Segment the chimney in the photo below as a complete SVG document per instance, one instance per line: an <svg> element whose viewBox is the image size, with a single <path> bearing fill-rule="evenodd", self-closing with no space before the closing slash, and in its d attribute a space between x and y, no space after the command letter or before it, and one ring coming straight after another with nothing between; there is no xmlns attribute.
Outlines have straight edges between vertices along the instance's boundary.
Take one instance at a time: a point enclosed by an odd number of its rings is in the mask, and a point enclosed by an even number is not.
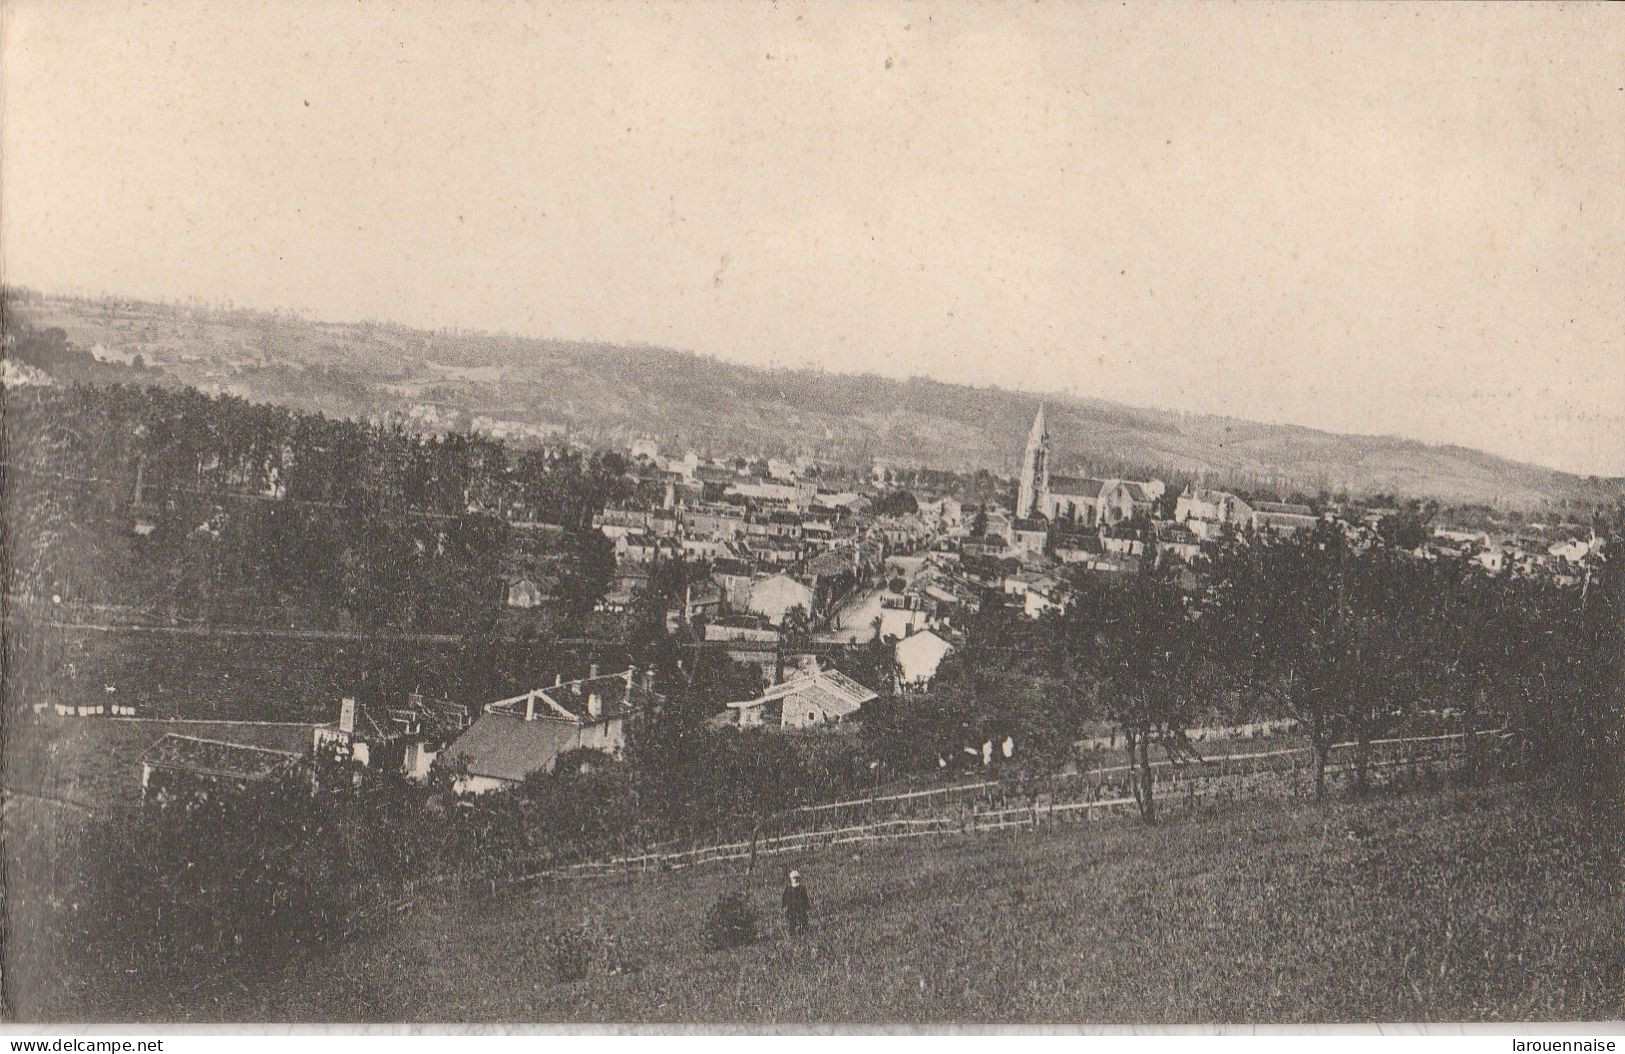
<svg viewBox="0 0 1625 1054"><path fill-rule="evenodd" d="M589 679L597 678L599 675L599 666L596 662L589 665Z"/></svg>
<svg viewBox="0 0 1625 1054"><path fill-rule="evenodd" d="M562 673L556 673L555 678L554 687L556 688L562 685Z"/></svg>
<svg viewBox="0 0 1625 1054"><path fill-rule="evenodd" d="M535 717L535 704L536 690L531 690L526 696L525 721L533 721Z"/></svg>
<svg viewBox="0 0 1625 1054"><path fill-rule="evenodd" d="M588 695L588 713L590 717L595 719L601 717L603 712L602 698L598 692L594 691Z"/></svg>
<svg viewBox="0 0 1625 1054"><path fill-rule="evenodd" d="M339 732L347 734L353 733L355 729L357 703L355 697L346 697L341 700L341 707L338 725Z"/></svg>

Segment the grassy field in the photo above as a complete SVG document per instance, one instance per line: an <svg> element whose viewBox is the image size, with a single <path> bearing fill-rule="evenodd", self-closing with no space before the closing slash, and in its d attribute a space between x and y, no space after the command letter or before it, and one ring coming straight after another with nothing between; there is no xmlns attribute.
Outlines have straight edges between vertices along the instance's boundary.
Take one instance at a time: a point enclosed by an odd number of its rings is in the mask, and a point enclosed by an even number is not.
<svg viewBox="0 0 1625 1054"><path fill-rule="evenodd" d="M1266 801L1177 816L1153 829L1128 821L897 844L863 852L773 859L752 878L725 867L576 885L419 909L383 931L276 969L216 978L192 992L100 993L77 1003L78 1013L100 1019L345 1021L1132 1022L1163 1023L1442 1020L1553 1020L1618 1018L1625 988L1617 815L1587 813L1562 795L1528 785L1385 796L1321 808ZM585 921L614 937L635 969L560 983L545 945L560 927ZM728 952L702 952L697 930L715 896L742 886L762 912L770 931L755 945ZM802 868L814 897L814 932L790 939L775 924L777 887L787 866Z"/></svg>

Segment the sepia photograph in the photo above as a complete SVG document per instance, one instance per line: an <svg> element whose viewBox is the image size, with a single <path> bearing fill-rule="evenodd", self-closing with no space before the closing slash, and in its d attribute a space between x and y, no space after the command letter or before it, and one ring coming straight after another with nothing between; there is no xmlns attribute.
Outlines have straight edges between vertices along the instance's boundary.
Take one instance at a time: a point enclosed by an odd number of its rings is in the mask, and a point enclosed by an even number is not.
<svg viewBox="0 0 1625 1054"><path fill-rule="evenodd" d="M0 1029L53 1041L10 1050L165 1051L163 1044L86 1046L98 1028L218 1043L220 1032L319 1025L310 1043L453 1042L488 1045L495 1030L824 1033L1135 1029L1201 1047L1236 1029L1474 1035L1495 1049L1613 1051L1625 1002L1625 8L1608 4L919 0L0 0Z"/></svg>

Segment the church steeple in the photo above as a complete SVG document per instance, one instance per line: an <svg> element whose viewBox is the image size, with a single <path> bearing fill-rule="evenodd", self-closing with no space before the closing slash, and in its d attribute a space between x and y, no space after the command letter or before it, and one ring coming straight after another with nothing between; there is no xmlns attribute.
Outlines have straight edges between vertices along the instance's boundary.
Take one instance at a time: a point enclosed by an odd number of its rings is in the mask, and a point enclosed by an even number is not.
<svg viewBox="0 0 1625 1054"><path fill-rule="evenodd" d="M1018 518L1028 518L1042 511L1048 491L1049 477L1047 460L1048 442L1045 408L1041 403L1034 420L1023 455L1015 513Z"/></svg>

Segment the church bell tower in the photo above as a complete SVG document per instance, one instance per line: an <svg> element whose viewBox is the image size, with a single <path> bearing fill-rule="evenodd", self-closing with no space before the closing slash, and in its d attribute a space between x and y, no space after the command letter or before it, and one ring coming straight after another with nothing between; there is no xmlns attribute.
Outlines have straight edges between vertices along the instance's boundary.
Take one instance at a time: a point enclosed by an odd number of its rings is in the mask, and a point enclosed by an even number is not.
<svg viewBox="0 0 1625 1054"><path fill-rule="evenodd" d="M1049 485L1048 454L1048 439L1044 408L1041 404L1033 423L1023 455L1015 513L1018 518L1028 518L1042 512Z"/></svg>

